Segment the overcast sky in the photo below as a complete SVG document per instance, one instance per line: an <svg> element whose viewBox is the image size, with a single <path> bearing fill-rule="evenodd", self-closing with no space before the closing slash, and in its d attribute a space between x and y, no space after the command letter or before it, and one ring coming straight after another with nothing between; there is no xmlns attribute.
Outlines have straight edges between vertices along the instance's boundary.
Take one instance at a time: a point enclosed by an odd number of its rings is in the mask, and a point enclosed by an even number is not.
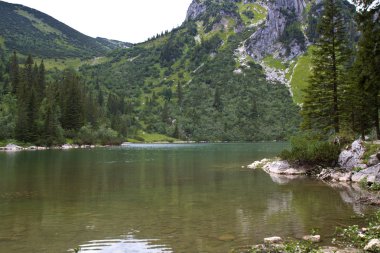
<svg viewBox="0 0 380 253"><path fill-rule="evenodd" d="M102 37L135 43L144 41L150 37L165 30L169 30L181 24L185 18L187 9L192 0L49 0L5 0L6 2L17 3L39 10L53 17L79 31L87 35L94 37Z"/></svg>

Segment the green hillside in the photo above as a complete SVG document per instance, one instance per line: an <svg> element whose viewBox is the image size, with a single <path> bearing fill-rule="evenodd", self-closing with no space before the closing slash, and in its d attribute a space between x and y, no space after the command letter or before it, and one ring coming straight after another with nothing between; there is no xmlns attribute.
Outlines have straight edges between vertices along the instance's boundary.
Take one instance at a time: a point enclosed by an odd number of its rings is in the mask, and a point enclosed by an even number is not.
<svg viewBox="0 0 380 253"><path fill-rule="evenodd" d="M10 51L14 50L23 55L31 54L45 58L65 58L69 57L80 58L86 58L103 55L109 51L121 47L130 46L130 44L100 38L94 39L79 32L51 17L39 11L20 5L7 3L0 0L0 33L6 48Z"/></svg>
<svg viewBox="0 0 380 253"><path fill-rule="evenodd" d="M0 105L4 110L0 112L0 122L9 122L7 133L0 134L0 139L16 137L11 133L19 118L14 116L23 112L18 109L26 103L34 103L34 96L38 98L39 109L28 113L35 117L34 135L25 139L32 140L44 138L47 124L54 130L49 136L50 143L59 143L64 139L80 143L113 143L126 140L145 141L164 140L231 141L283 140L296 131L299 125L298 106L294 103L287 87L279 83L268 82L261 66L248 56L242 61L235 51L260 27L254 25L264 20L266 9L251 3L206 1L209 9L195 20L186 21L176 29L129 48L122 48L128 45L104 39L94 39L81 35L50 17L22 6L1 3L1 12L7 11L13 14L0 16L6 22L13 25L11 30L3 36L6 49L14 48L18 52L20 72L29 71L31 65L25 65L27 53L33 53L35 62L40 65L43 58L43 67L35 67L35 77L40 79L38 72L45 68L47 85L42 98L37 92L32 97L19 94L12 83L15 79L11 61L4 59L3 66L8 64L9 68L2 68L1 92ZM45 38L24 46L22 36ZM101 42L117 45L121 48L110 51ZM266 62L278 65L276 59L268 57ZM24 22L27 29L17 27L18 22ZM69 41L76 36L80 42ZM67 67L75 70L62 72ZM43 121L49 115L50 122ZM36 84L35 89L42 89Z"/></svg>

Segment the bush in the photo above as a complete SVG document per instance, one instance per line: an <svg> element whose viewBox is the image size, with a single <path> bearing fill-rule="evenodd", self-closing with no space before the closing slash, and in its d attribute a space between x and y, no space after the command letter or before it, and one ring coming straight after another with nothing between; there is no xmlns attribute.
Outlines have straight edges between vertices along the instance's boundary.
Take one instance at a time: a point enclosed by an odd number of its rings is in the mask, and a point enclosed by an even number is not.
<svg viewBox="0 0 380 253"><path fill-rule="evenodd" d="M340 151L340 145L336 144L322 140L318 136L314 135L302 135L300 136L296 136L291 138L291 150L284 150L280 155L281 158L289 161L301 164L315 165L328 166L335 166L337 163Z"/></svg>

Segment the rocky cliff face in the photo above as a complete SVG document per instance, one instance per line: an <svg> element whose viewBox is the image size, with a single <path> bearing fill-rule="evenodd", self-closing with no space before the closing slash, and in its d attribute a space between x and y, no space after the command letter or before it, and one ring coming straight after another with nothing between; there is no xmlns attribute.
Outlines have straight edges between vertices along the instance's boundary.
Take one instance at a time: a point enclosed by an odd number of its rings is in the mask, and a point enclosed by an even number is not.
<svg viewBox="0 0 380 253"><path fill-rule="evenodd" d="M194 20L206 11L206 6L204 2L203 1L195 0L190 4L190 5L187 12L186 19L187 20Z"/></svg>
<svg viewBox="0 0 380 253"><path fill-rule="evenodd" d="M265 24L254 33L246 43L246 47L249 54L252 57L257 61L262 59L267 55L273 55L280 58L292 59L303 53L304 45L295 39L291 39L288 46L280 42L280 40L284 34L287 25L290 25L302 21L302 15L306 6L305 0L276 0L274 1L269 1L265 3L261 3L268 9L268 13Z"/></svg>
<svg viewBox="0 0 380 253"><path fill-rule="evenodd" d="M259 62L268 55L273 55L276 59L291 60L303 53L306 47L307 41L306 37L301 29L301 24L303 20L307 0L285 0L263 1L241 0L194 0L188 8L186 21L199 19L204 14L214 10L209 10L213 3L219 5L233 5L255 3L260 5L267 10L267 15L265 20L255 25L254 31L250 38L244 42L245 53L251 56L257 62ZM298 24L298 37L292 38L296 33L293 31L287 31L287 27L297 28Z"/></svg>

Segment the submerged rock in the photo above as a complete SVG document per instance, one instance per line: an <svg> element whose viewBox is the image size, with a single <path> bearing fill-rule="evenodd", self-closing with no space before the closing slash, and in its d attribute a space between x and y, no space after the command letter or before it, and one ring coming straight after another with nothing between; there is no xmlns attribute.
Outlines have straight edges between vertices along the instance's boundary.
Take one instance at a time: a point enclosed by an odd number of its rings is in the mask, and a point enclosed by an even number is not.
<svg viewBox="0 0 380 253"><path fill-rule="evenodd" d="M319 235L305 235L302 239L306 241L313 242L313 243L317 243L321 241L321 236Z"/></svg>
<svg viewBox="0 0 380 253"><path fill-rule="evenodd" d="M234 236L230 234L225 234L220 236L219 235L218 240L223 241L231 241L235 240L235 236Z"/></svg>
<svg viewBox="0 0 380 253"><path fill-rule="evenodd" d="M275 244L282 243L283 241L281 237L276 236L272 237L264 238L264 243L267 244Z"/></svg>

